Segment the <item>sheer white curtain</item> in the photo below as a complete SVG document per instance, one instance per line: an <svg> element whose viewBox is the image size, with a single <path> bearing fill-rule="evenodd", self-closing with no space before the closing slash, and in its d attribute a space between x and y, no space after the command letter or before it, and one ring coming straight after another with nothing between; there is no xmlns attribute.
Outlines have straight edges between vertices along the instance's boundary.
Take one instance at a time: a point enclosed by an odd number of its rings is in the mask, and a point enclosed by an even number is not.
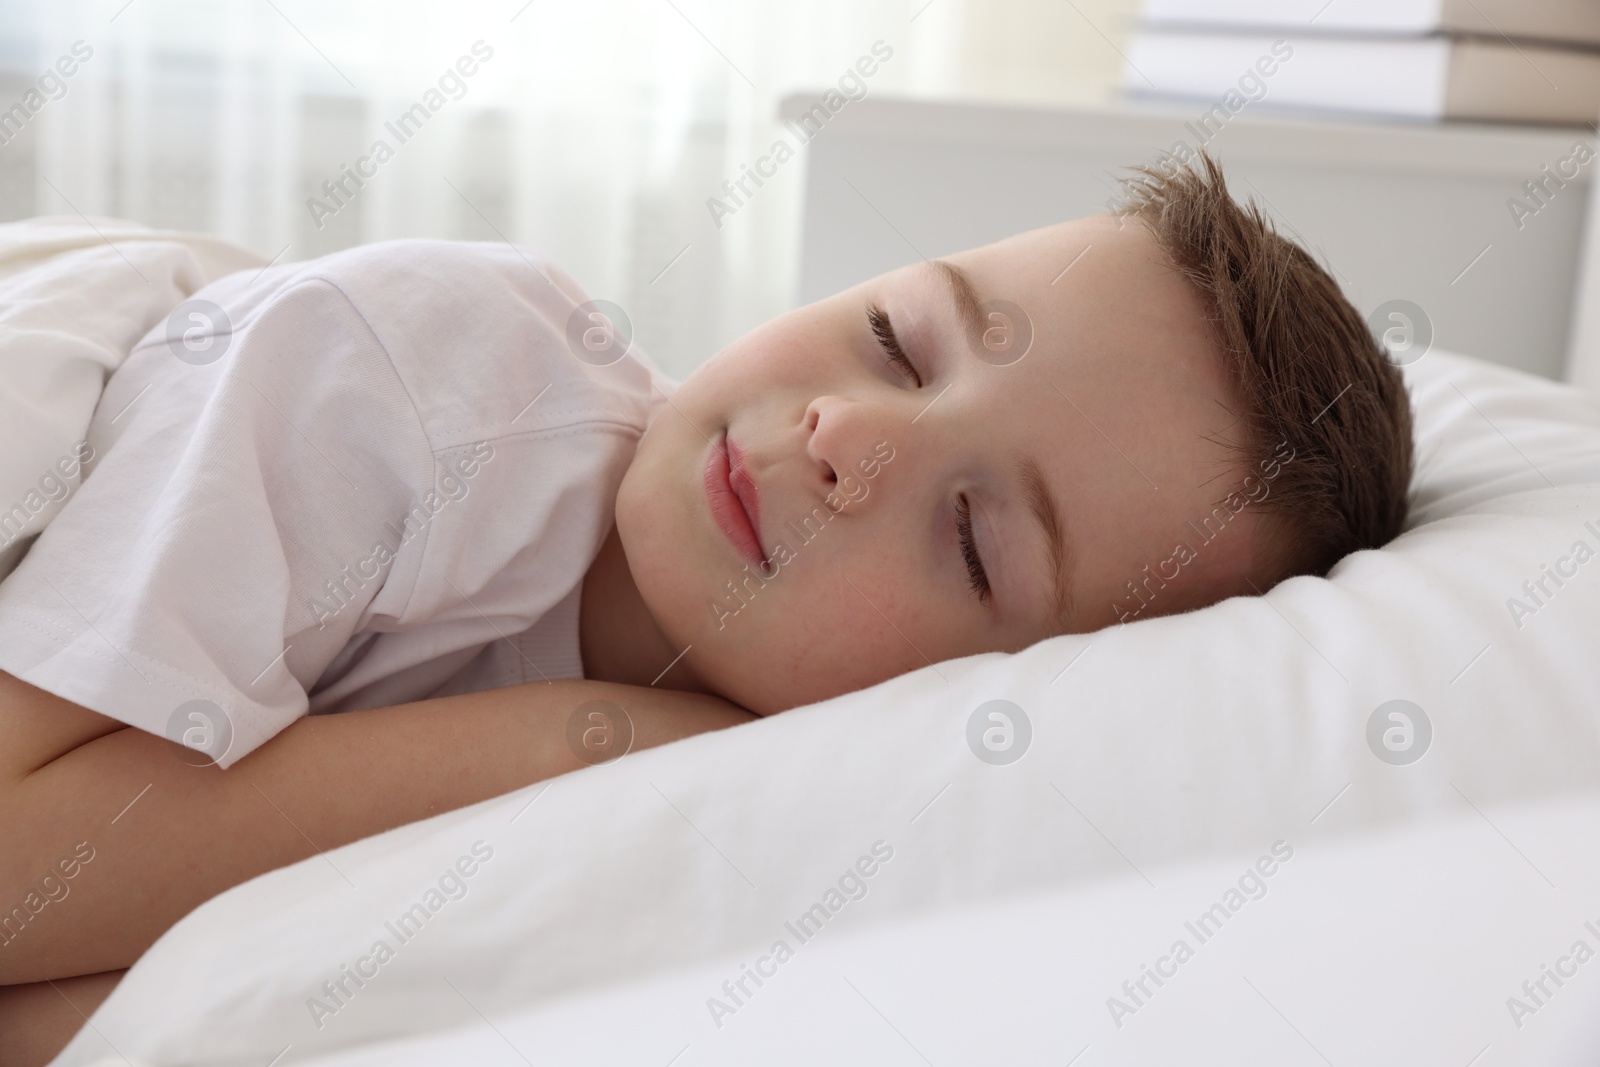
<svg viewBox="0 0 1600 1067"><path fill-rule="evenodd" d="M415 236L516 241L555 259L592 292L627 308L642 345L678 376L740 333L792 306L803 164L790 162L719 229L705 203L780 136L776 102L789 92L827 88L881 39L894 54L868 82L869 93L1091 102L1110 97L1122 63L1118 50L1134 0L821 0L612 0L602 3L507 0L406 4L356 0L73 0L12 4L0 13L0 108L7 107L80 39L95 53L0 154L3 217L80 211L220 234L270 256L300 260L367 241ZM478 41L493 52L403 145L385 127L426 95ZM382 138L395 151L345 204L323 193ZM338 210L319 218L306 202L314 197Z"/></svg>

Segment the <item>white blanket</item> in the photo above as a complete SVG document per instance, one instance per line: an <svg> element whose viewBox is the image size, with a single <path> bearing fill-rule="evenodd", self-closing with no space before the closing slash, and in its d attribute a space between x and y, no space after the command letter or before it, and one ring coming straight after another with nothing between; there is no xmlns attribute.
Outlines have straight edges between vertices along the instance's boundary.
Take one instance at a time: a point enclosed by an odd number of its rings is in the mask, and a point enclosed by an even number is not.
<svg viewBox="0 0 1600 1067"><path fill-rule="evenodd" d="M377 1040L500 1019L557 1005L562 998L735 954L752 963L879 841L894 853L870 878L870 896L827 911L828 933L1021 892L1066 892L1090 879L1136 874L1160 885L1166 868L1209 854L1257 855L1282 838L1310 868L1336 837L1418 818L1493 812L1518 800L1595 790L1600 780L1600 664L1592 653L1600 622L1600 562L1574 563L1575 543L1600 544L1600 413L1585 393L1437 351L1408 370L1419 410L1421 466L1412 528L1389 547L1345 559L1327 579L1295 578L1263 598L1240 598L1194 613L1045 642L1017 656L990 655L938 666L830 702L649 751L337 849L240 886L196 910L149 950L58 1062L82 1065L116 1053L159 1063L263 1065L290 1046L284 1063ZM1010 766L981 761L967 740L973 710L997 697L1018 703L1033 722L1031 749ZM1397 697L1423 708L1433 735L1423 758L1406 766L1380 759L1387 717L1368 741L1374 712ZM1341 975L1378 969L1409 943L1403 922L1388 943L1346 944ZM1570 571L1527 615L1511 611L1547 565ZM1479 842L1517 865L1518 831L1506 826ZM1563 946L1534 938L1523 944L1528 974ZM1574 926L1591 917L1557 894L1544 905ZM464 856L473 859L471 877L445 876ZM1421 1032L1446 1033L1451 1016L1440 1015ZM708 1039L719 1033L706 1012L695 1024Z"/></svg>
<svg viewBox="0 0 1600 1067"><path fill-rule="evenodd" d="M82 441L105 382L139 339L196 289L220 276L265 262L252 252L208 236L156 230L118 219L69 217L42 217L0 225L0 578L12 571L33 540L82 481L77 444Z"/></svg>

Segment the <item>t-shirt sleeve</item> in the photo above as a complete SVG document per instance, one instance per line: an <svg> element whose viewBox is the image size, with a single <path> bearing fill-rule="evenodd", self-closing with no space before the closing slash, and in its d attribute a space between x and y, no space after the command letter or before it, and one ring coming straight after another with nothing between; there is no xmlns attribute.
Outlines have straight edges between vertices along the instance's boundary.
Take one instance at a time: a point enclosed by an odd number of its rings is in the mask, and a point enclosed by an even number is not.
<svg viewBox="0 0 1600 1067"><path fill-rule="evenodd" d="M207 291L233 319L219 359L199 365L177 357L160 328L137 347L105 391L86 438L93 455L84 484L0 589L0 669L112 718L200 749L226 767L307 711L309 690L373 611L409 600L428 538L400 539L389 531L416 519L412 507L433 492L438 463L404 384L366 319L336 284L312 277L268 294L231 279Z"/></svg>

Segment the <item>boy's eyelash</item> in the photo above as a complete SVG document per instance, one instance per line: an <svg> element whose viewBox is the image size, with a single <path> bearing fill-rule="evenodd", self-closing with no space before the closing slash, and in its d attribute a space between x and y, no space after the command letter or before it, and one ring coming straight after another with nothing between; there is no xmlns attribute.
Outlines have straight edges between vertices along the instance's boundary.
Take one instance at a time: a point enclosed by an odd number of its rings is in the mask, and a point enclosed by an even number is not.
<svg viewBox="0 0 1600 1067"><path fill-rule="evenodd" d="M986 600L990 593L990 586L975 541L972 528L970 506L965 495L957 497L956 511L957 515L957 528L962 556L967 568L971 588L981 602Z"/></svg>
<svg viewBox="0 0 1600 1067"><path fill-rule="evenodd" d="M920 375L903 350L900 344L887 314L878 305L868 305L867 316L870 327L883 349L890 364L913 380L919 388L922 383Z"/></svg>

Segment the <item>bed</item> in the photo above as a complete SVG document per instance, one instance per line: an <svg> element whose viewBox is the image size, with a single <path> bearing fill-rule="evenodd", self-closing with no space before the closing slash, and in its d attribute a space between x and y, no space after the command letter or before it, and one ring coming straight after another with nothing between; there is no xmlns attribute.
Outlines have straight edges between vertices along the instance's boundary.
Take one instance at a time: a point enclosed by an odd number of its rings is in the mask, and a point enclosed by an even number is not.
<svg viewBox="0 0 1600 1067"><path fill-rule="evenodd" d="M1419 461L1410 526L1391 546L1345 558L1327 578L1293 578L1265 596L931 667L859 693L641 753L354 843L239 885L196 910L153 945L56 1062L251 1065L460 1062L857 1063L980 1062L1593 1063L1600 1048L1600 966L1574 947L1600 943L1600 659L1600 407L1578 389L1440 350L1405 368L1418 413ZM49 290L108 283L87 267ZM157 296L124 323L166 316ZM192 283L234 264L196 262ZM1007 742L984 743L1001 709ZM49 449L77 433L63 414Z"/></svg>

